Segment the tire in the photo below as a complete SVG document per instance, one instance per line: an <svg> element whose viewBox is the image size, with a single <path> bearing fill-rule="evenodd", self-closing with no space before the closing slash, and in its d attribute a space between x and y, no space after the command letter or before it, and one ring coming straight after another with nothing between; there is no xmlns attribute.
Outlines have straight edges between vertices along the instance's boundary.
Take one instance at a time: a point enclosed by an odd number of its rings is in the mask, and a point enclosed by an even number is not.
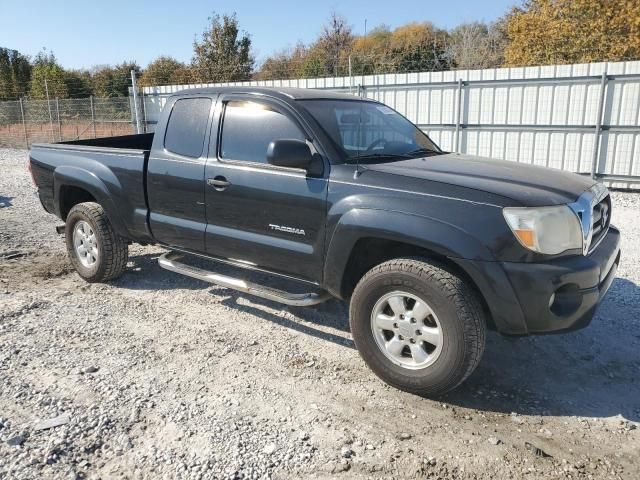
<svg viewBox="0 0 640 480"><path fill-rule="evenodd" d="M66 220L65 232L67 251L74 267L80 276L88 282L104 282L117 278L124 272L128 258L128 245L126 240L115 232L104 210L99 204L92 202L76 204L70 211ZM93 252L82 256L81 252Z"/></svg>
<svg viewBox="0 0 640 480"><path fill-rule="evenodd" d="M399 258L382 263L365 274L354 289L350 304L350 327L357 349L364 360L377 376L390 385L402 390L423 396L439 396L455 388L467 378L478 365L484 349L486 333L486 319L478 296L470 286L444 266L419 258ZM395 313L405 308L406 315Z"/></svg>

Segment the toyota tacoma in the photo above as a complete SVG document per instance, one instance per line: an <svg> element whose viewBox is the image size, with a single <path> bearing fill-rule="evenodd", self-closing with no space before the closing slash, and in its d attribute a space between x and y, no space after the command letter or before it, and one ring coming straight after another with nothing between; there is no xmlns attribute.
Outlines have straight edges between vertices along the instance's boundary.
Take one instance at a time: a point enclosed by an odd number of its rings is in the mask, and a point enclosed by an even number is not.
<svg viewBox="0 0 640 480"><path fill-rule="evenodd" d="M36 145L30 151L29 167L43 207L66 223L56 228L65 235L68 254L80 277L92 283L113 280L125 272L130 243L156 244L168 249L158 260L164 269L289 305L310 306L333 297L348 302L351 333L364 362L384 381L406 391L428 396L439 395L456 387L472 373L481 359L488 328L511 336L560 332L586 327L612 282L620 259L620 232L610 224L612 204L606 187L585 176L529 165L445 152L409 120L382 103L349 95L306 89L226 87L185 90L168 98L154 133ZM235 272L258 270L274 281L256 283L215 267L222 263ZM291 288L276 287L282 278Z"/></svg>

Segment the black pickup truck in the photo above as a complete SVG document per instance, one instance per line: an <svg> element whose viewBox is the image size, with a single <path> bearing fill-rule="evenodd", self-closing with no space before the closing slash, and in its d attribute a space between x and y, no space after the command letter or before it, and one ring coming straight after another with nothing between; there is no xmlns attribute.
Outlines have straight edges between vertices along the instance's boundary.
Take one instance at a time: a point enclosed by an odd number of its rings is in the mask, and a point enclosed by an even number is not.
<svg viewBox="0 0 640 480"><path fill-rule="evenodd" d="M350 302L350 329L362 358L378 376L395 387L423 395L437 395L454 388L470 375L481 359L488 327L512 335L565 331L587 326L613 279L620 259L620 233L610 223L612 203L607 189L589 178L557 170L444 152L410 121L382 103L346 95L311 90L227 87L186 90L168 98L155 133L32 146L29 165L44 209L62 219L68 253L79 275L91 283L114 279L125 271L130 243L159 244L169 249L158 261L166 269L290 305L312 305L333 297ZM213 269L218 262L267 274L294 283L298 291L253 283ZM205 257L205 267L190 260Z"/></svg>

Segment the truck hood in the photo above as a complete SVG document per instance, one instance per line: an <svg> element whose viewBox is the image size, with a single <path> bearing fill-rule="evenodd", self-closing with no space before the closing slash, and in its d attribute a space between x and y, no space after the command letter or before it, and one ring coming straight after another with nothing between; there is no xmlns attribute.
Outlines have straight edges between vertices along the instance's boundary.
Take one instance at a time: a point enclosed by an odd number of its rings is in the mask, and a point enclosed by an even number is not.
<svg viewBox="0 0 640 480"><path fill-rule="evenodd" d="M563 204L574 202L581 193L588 189L595 183L591 178L559 170L508 161L487 158L463 154L450 153L446 154L379 164L367 165L368 169L389 174L429 180L483 191L509 198L524 206L546 206Z"/></svg>

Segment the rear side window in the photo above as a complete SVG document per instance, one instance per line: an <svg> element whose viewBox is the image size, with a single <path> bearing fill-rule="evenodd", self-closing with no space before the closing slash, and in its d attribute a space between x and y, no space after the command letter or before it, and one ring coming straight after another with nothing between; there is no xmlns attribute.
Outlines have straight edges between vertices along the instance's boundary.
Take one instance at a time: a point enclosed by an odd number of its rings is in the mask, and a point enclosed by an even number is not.
<svg viewBox="0 0 640 480"><path fill-rule="evenodd" d="M266 163L266 155L269 142L279 139L292 139L305 140L305 136L295 122L287 116L279 112L269 105L251 101L230 101L226 105L222 129L222 134L220 151L222 159L239 160L254 162Z"/></svg>
<svg viewBox="0 0 640 480"><path fill-rule="evenodd" d="M211 99L207 98L188 98L186 99L180 99L176 101L171 112L165 135L164 145L167 150L180 155L196 158L201 156L203 149L207 124L211 105Z"/></svg>

